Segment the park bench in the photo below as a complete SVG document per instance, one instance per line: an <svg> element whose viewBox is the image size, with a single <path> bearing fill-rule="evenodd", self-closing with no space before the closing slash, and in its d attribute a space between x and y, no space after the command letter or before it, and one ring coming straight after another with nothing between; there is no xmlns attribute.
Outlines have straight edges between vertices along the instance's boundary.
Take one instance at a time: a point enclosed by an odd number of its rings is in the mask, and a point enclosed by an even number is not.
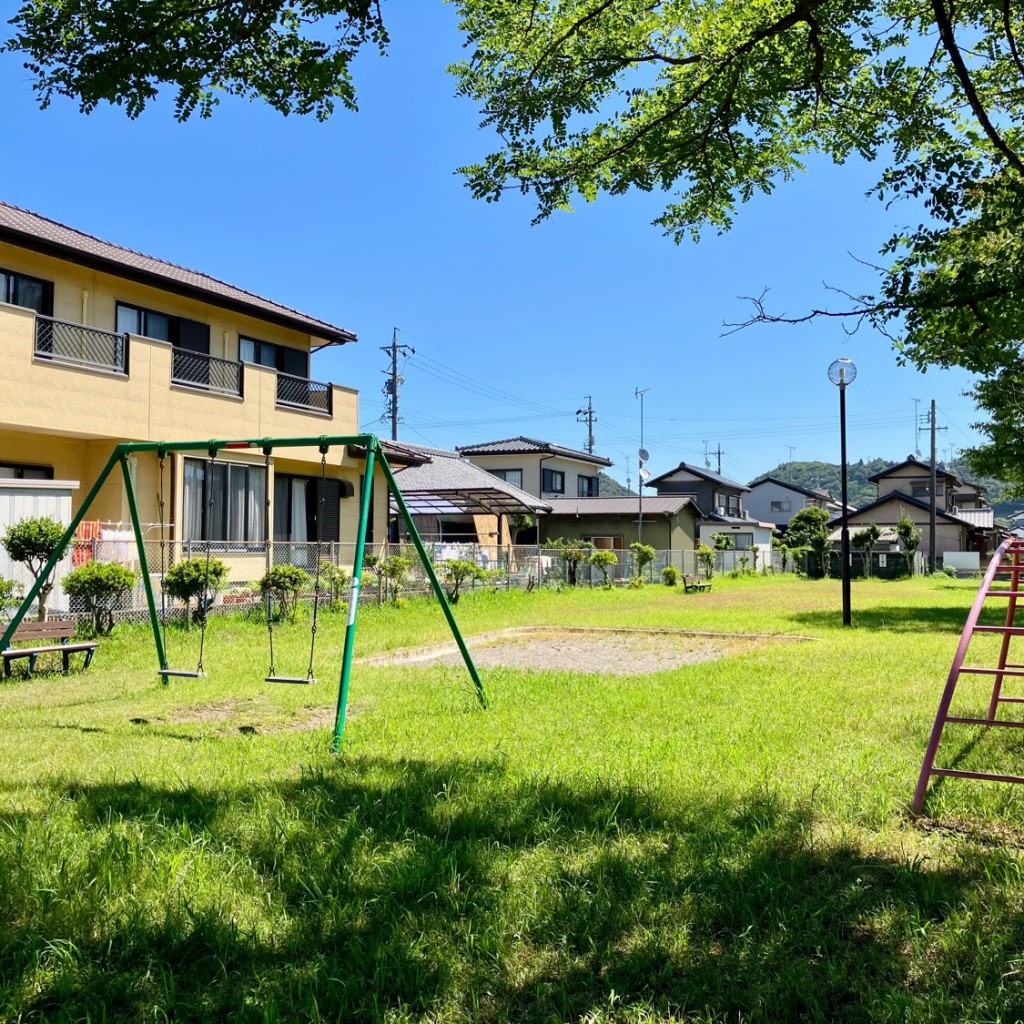
<svg viewBox="0 0 1024 1024"><path fill-rule="evenodd" d="M686 593L695 592L710 591L712 587L711 581L701 581L699 577L684 575L683 580L684 589Z"/></svg>
<svg viewBox="0 0 1024 1024"><path fill-rule="evenodd" d="M83 670L88 668L98 643L93 641L70 642L76 630L76 622L70 619L56 619L45 621L22 621L11 636L11 642L34 641L34 645L21 647L9 647L2 652L5 676L10 677L12 660L24 658L28 659L27 677L31 679L39 655L49 653L60 653L62 657L62 670L66 675L70 668L70 654L85 651ZM42 641L59 640L57 644Z"/></svg>

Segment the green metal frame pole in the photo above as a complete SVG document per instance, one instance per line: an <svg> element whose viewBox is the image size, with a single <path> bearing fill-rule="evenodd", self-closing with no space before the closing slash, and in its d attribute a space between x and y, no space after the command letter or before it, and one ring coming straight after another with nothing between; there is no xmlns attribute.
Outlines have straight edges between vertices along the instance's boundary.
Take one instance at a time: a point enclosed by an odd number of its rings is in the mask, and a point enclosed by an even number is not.
<svg viewBox="0 0 1024 1024"><path fill-rule="evenodd" d="M341 749L347 708L349 684L356 628L364 555L364 551L373 485L373 473L378 441L374 438L366 447L366 461L364 471L364 481L350 590L348 614L344 643L334 735L332 749L336 753Z"/></svg>
<svg viewBox="0 0 1024 1024"><path fill-rule="evenodd" d="M115 448L96 481L88 493L79 510L73 517L70 524L43 568L20 605L0 639L0 650L6 649L10 644L11 638L23 619L29 607L52 572L57 563L63 556L78 527L102 486L118 461L124 454L124 445L118 444Z"/></svg>
<svg viewBox="0 0 1024 1024"><path fill-rule="evenodd" d="M487 708L487 698L483 685L456 621L446 594L437 577L431 561L423 545L422 540L409 512L386 457L381 454L381 468L418 553L422 563L454 636L475 687L479 702L483 707Z"/></svg>
<svg viewBox="0 0 1024 1024"><path fill-rule="evenodd" d="M133 529L135 536L144 588L159 662L159 668L165 671L168 667L167 659L160 628L144 542L134 486L132 482L126 456L121 455L121 466ZM169 682L168 677L164 676L163 681L166 686Z"/></svg>

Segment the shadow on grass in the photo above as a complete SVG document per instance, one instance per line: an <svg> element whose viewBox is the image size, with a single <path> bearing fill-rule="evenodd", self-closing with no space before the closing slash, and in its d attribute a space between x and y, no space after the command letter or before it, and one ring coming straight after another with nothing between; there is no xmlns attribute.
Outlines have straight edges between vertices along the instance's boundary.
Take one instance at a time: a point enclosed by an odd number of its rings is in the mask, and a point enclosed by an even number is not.
<svg viewBox="0 0 1024 1024"><path fill-rule="evenodd" d="M0 1016L59 1021L113 1019L413 1021L622 1021L679 1014L689 1019L798 1020L935 1019L984 1010L991 1020L1010 1005L999 993L1009 951L1024 945L1024 920L995 904L1016 905L994 851L943 869L814 841L810 811L757 792L738 806L710 800L670 806L640 789L509 778L499 761L434 763L354 757L275 786L226 793L140 784L54 786L64 818L12 820L0 838L0 895L9 924L0 935ZM969 907L980 891L993 902L971 922Z"/></svg>
<svg viewBox="0 0 1024 1024"><path fill-rule="evenodd" d="M854 606L852 610L852 626L856 628L894 632L946 632L959 635L963 630L968 614L966 608L890 605L861 609ZM842 624L842 609L838 606L835 610L799 612L789 616L790 620L805 626L814 626L822 628L840 628ZM1004 620L995 609L978 620L983 624L1001 624Z"/></svg>

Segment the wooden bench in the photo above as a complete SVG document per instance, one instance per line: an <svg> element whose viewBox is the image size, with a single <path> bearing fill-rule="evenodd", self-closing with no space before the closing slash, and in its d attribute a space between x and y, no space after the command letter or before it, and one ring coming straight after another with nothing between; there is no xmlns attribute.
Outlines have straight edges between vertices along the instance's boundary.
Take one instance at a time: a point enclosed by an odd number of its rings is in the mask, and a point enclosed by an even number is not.
<svg viewBox="0 0 1024 1024"><path fill-rule="evenodd" d="M685 575L682 577L685 592L695 592L710 591L712 587L711 581L701 581L699 577Z"/></svg>
<svg viewBox="0 0 1024 1024"><path fill-rule="evenodd" d="M75 620L56 619L45 621L22 621L12 636L10 641L35 641L35 646L9 647L2 652L5 676L9 678L11 674L11 662L16 659L28 658L27 678L31 678L40 654L51 653L60 653L62 657L62 670L66 675L70 668L70 654L85 651L83 670L88 668L98 643L93 641L70 642L76 630ZM40 644L40 641L59 639L59 644Z"/></svg>

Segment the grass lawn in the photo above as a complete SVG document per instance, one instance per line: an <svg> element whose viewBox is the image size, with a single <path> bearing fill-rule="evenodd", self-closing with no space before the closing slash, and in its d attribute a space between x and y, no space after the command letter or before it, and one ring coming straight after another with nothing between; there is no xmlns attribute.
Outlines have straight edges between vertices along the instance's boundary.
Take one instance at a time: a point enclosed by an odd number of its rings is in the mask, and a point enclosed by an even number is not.
<svg viewBox="0 0 1024 1024"><path fill-rule="evenodd" d="M515 625L666 628L809 636L805 642L748 644L717 660L641 676L602 675L598 664L574 673L494 667L483 674L492 706L479 709L465 668L434 664L355 666L344 754L329 754L344 616L323 615L317 639L317 684L308 687L268 686L266 631L241 619L212 622L203 656L209 677L158 683L149 629L124 626L102 644L89 672L0 684L0 1020L574 1022L731 1021L1012 1021L1024 1019L1024 789L958 780L934 781L922 823L907 812L940 694L976 581L854 582L854 629L841 629L839 582L775 577L716 581L711 594L684 594L680 588L469 594L455 610L467 636ZM436 603L415 600L404 607L361 611L356 657L442 641L449 635ZM950 726L938 763L1021 773L1023 734ZM277 670L305 675L309 622L276 629ZM172 664L194 665L198 631L169 633ZM985 681L964 687L957 707L969 714L984 710ZM974 664L991 663L995 643L975 649Z"/></svg>

